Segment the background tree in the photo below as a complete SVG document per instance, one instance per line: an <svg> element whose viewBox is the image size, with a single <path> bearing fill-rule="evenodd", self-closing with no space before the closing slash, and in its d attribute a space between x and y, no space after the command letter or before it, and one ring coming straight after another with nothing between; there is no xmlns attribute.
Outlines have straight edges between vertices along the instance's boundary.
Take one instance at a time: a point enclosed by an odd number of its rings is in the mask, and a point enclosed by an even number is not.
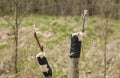
<svg viewBox="0 0 120 78"><path fill-rule="evenodd" d="M18 42L19 40L18 36L19 38L18 32L19 34L19 27L21 23L22 15L24 15L26 11L26 9L30 8L28 7L27 6L27 2L23 0L18 1L20 0L11 0L13 1L7 0L2 0L1 3L1 17L9 24L10 24L13 30L13 32L12 32L14 35L14 44L13 42L14 46L14 50L12 58L13 64L14 62L13 68L14 66L14 72L17 73L18 73L18 69L17 65L18 61L18 44L19 46Z"/></svg>

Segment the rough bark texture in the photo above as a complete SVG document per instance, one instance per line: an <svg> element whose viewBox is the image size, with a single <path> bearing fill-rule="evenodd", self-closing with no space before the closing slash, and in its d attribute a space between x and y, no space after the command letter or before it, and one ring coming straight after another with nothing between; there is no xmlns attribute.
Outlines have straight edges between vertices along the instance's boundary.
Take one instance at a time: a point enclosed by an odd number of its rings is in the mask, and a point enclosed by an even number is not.
<svg viewBox="0 0 120 78"><path fill-rule="evenodd" d="M68 78L79 78L79 58L71 58L70 63L69 74Z"/></svg>

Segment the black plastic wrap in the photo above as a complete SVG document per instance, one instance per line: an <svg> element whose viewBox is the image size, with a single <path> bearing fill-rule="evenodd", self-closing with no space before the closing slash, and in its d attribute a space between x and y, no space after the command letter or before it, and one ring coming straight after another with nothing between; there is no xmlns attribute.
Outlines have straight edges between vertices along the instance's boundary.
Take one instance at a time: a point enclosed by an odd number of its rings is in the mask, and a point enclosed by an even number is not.
<svg viewBox="0 0 120 78"><path fill-rule="evenodd" d="M71 35L71 42L70 55L71 58L79 58L80 56L80 52L81 54L80 50L81 52L81 41L79 41L79 39L77 35L73 35L72 37Z"/></svg>
<svg viewBox="0 0 120 78"><path fill-rule="evenodd" d="M52 70L49 65L47 60L46 57L40 58L42 57L37 57L38 61L40 65L47 65L48 71L47 72L43 72L43 73L45 77L52 76Z"/></svg>

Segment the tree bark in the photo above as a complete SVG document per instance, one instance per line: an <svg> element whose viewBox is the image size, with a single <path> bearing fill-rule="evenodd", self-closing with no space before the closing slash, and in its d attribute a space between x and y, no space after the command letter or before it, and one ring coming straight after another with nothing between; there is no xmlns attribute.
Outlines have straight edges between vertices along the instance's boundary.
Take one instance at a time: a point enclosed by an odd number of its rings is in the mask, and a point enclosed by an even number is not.
<svg viewBox="0 0 120 78"><path fill-rule="evenodd" d="M69 67L70 71L69 69L69 74L68 78L79 78L79 58L71 58L70 63L70 69Z"/></svg>
<svg viewBox="0 0 120 78"><path fill-rule="evenodd" d="M15 0L15 27L14 31L15 35L15 71L16 75L18 71L17 65L18 59L18 28L19 30L18 26L19 28L18 21L18 0Z"/></svg>

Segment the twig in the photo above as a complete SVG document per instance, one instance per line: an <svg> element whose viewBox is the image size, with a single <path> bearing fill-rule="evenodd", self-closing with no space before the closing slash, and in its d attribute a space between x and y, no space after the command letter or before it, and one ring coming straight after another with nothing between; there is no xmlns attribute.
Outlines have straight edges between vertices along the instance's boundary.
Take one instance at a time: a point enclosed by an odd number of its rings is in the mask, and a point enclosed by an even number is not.
<svg viewBox="0 0 120 78"><path fill-rule="evenodd" d="M39 41L37 36L36 31L35 24L34 26L34 36L38 44L41 51L44 52L43 47L43 45L42 47Z"/></svg>
<svg viewBox="0 0 120 78"><path fill-rule="evenodd" d="M105 48L104 49L104 78L106 78L106 73L107 69L106 71L107 63L107 36L108 24L108 19L106 15L106 24L105 28L104 41L105 39L104 44Z"/></svg>
<svg viewBox="0 0 120 78"><path fill-rule="evenodd" d="M84 10L84 12L82 16L83 21L82 25L83 23L82 28L82 32L86 31L85 30L85 19L87 14L87 10Z"/></svg>
<svg viewBox="0 0 120 78"><path fill-rule="evenodd" d="M34 24L34 36L38 44L40 49L42 52L38 53L36 56L38 60L39 64L41 68L41 70L43 73L45 77L46 78L52 78L52 70L49 64L45 55L45 52L43 50L43 45L42 47L38 39L35 26Z"/></svg>

